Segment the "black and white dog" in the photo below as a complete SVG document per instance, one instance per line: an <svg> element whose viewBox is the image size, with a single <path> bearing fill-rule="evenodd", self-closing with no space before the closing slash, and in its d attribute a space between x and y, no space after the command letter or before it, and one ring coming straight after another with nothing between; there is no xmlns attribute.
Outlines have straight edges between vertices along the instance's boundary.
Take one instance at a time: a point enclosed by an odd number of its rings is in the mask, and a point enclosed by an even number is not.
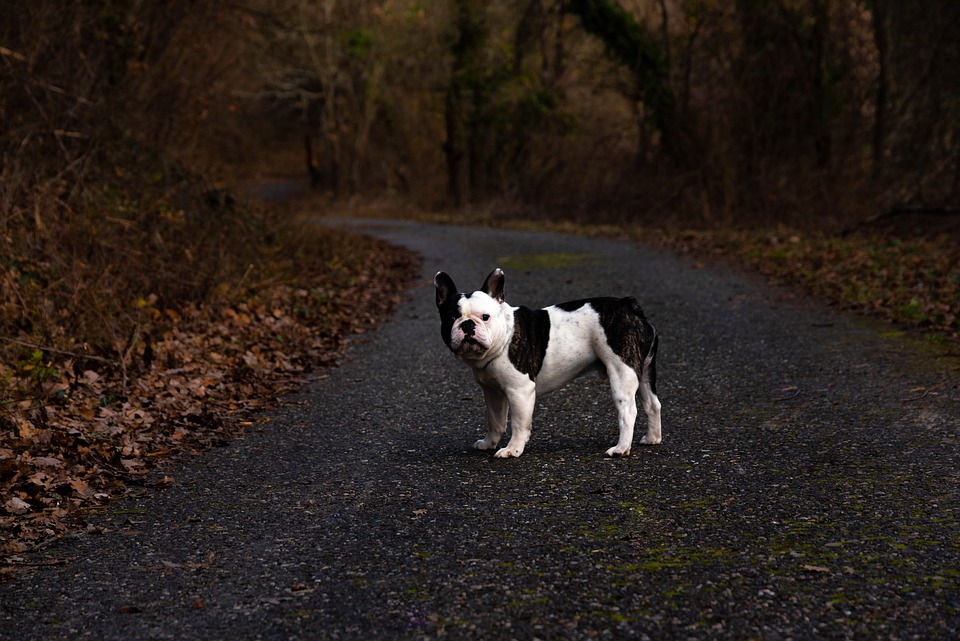
<svg viewBox="0 0 960 641"><path fill-rule="evenodd" d="M449 274L440 271L435 278L436 302L441 318L441 336L455 356L469 365L484 394L489 427L486 437L476 442L474 448L483 450L494 449L505 432L509 409L512 434L507 446L496 451L495 457L520 457L529 438L536 396L556 390L578 376L593 371L608 379L619 416L619 441L605 453L609 456L628 456L631 450L637 409L635 397L638 390L648 423L642 444L655 445L661 442L661 405L656 393L656 373L657 333L634 298L593 298L568 302L535 311L525 307L513 307L504 302L504 273L498 268L489 274L480 290L472 293L459 293Z"/></svg>

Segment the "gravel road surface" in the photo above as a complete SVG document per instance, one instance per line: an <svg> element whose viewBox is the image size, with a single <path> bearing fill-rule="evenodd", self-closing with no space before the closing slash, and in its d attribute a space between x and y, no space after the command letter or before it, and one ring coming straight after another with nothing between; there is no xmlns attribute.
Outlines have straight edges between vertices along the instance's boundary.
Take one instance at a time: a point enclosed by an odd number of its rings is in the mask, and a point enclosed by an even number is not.
<svg viewBox="0 0 960 641"><path fill-rule="evenodd" d="M313 384L236 442L175 467L175 486L112 503L109 512L91 518L100 531L70 538L34 554L37 570L0 588L0 639L581 639L944 639L960 637L960 401L955 366L887 327L837 313L727 268L695 265L663 251L617 242L552 234L367 221L338 221L422 253L423 270L398 314L350 350L348 362ZM632 457L609 461L602 453L617 440L616 416L606 383L590 377L538 401L532 437L521 459L501 460L468 449L485 431L482 396L467 367L451 358L440 338L431 277L445 269L462 289L475 290L494 265L506 270L506 301L533 307L594 295L636 295L661 334L658 385L663 408L663 444L634 448Z"/></svg>

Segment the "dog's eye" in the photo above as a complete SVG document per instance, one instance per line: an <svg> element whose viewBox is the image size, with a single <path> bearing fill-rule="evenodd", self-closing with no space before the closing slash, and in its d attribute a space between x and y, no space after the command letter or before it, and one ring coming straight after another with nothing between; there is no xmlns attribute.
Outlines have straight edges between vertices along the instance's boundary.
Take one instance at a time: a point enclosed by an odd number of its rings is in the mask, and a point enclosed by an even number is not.
<svg viewBox="0 0 960 641"><path fill-rule="evenodd" d="M483 322L484 321L489 321L490 317L490 315L488 314L483 314L481 318Z"/></svg>

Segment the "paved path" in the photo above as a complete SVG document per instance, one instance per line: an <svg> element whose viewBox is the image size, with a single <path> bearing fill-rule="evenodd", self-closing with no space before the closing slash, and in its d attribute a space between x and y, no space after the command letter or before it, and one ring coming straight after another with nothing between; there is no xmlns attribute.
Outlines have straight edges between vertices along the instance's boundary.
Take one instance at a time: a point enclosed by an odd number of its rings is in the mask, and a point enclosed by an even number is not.
<svg viewBox="0 0 960 641"><path fill-rule="evenodd" d="M918 346L884 333L889 329L825 310L721 267L699 268L663 252L614 242L554 235L380 222L365 225L367 232L411 247L424 255L423 274L398 314L350 352L350 360L272 414L263 428L175 469L176 487L115 503L94 521L108 531L73 538L46 550L36 561L57 563L0 588L0 639L580 639L589 637L655 639L955 638L960 632L960 411L957 388ZM441 342L430 280L439 268L451 273L463 289L475 289L494 264L506 269L508 302L538 306L593 294L637 295L660 332L659 392L663 405L664 443L619 461L601 455L616 439L615 414L605 384L593 378L540 400L531 441L521 459L502 461L467 449L484 431L482 399L467 368L452 359Z"/></svg>

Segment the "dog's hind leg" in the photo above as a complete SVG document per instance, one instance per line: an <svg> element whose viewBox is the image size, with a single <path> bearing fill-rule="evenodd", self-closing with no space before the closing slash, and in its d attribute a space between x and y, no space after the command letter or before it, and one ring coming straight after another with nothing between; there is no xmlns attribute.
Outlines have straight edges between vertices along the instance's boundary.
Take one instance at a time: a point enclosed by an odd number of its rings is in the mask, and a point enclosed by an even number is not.
<svg viewBox="0 0 960 641"><path fill-rule="evenodd" d="M644 363L639 389L643 408L647 417L647 431L640 443L646 445L655 445L660 443L662 438L661 429L661 404L656 393L656 355L658 340L655 336L651 350Z"/></svg>
<svg viewBox="0 0 960 641"><path fill-rule="evenodd" d="M628 456L631 450L635 423L637 415L636 394L640 382L635 371L617 358L617 362L608 363L606 368L610 383L612 397L617 408L619 425L619 436L617 445L606 450L606 456Z"/></svg>
<svg viewBox="0 0 960 641"><path fill-rule="evenodd" d="M652 390L647 381L642 381L639 388L642 406L647 417L647 431L644 437L641 439L640 444L647 445L655 445L660 443L662 438L661 431L661 404L657 396Z"/></svg>

